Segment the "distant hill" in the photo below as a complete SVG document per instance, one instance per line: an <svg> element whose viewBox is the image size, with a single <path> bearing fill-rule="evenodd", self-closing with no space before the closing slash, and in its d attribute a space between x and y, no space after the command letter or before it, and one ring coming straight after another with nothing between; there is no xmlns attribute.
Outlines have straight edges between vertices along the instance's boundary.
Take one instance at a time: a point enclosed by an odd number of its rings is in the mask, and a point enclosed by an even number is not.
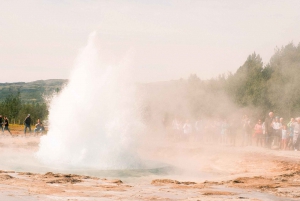
<svg viewBox="0 0 300 201"><path fill-rule="evenodd" d="M53 92L61 90L61 88L69 81L65 79L51 79L49 80L40 80L31 82L27 82L5 83L0 83L0 101L3 101L9 94L14 93L14 94L20 92L21 100L24 102L35 102L40 103L44 101L43 97L52 94Z"/></svg>
<svg viewBox="0 0 300 201"><path fill-rule="evenodd" d="M53 93L61 90L65 84L69 81L66 79L50 79L48 80L39 80L31 82L26 82L4 83L0 83L0 103L9 95L13 93L14 94L20 92L21 99L23 103L40 103L44 102L44 97ZM159 91L163 94L171 88L174 87L178 87L178 85L182 85L182 81L177 80L175 81L170 81L158 82L138 84L138 88L148 94L148 92Z"/></svg>

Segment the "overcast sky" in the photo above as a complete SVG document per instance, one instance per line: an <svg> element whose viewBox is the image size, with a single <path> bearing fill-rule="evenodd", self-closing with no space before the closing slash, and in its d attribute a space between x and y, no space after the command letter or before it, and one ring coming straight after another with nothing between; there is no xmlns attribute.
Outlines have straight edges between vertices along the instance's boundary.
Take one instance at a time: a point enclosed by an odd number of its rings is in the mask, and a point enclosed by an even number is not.
<svg viewBox="0 0 300 201"><path fill-rule="evenodd" d="M266 64L274 52L275 46L280 47L292 42L297 45L300 40L300 0L203 0L193 1L183 0L179 1L149 0L114 1L88 0L0 0L0 82L34 81L42 79L67 79L80 49L86 45L88 36L91 32L96 31L102 59L109 61L113 64L118 62L130 51L135 53L131 63L135 72L135 79L139 82L148 82L187 78L190 74L195 73L202 79L210 78L229 71L234 72L244 63L248 55L254 52L260 54Z"/></svg>

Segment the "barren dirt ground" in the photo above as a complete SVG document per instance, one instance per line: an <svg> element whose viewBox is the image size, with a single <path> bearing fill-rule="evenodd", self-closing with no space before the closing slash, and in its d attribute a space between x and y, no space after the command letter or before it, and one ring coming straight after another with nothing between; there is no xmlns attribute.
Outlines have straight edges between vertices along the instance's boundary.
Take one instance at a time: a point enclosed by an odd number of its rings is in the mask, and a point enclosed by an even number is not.
<svg viewBox="0 0 300 201"><path fill-rule="evenodd" d="M149 152L143 154L152 160L156 158L182 170L182 175L169 173L144 176L134 179L129 178L99 177L88 175L62 173L36 168L31 170L30 163L27 168L16 165L23 156L33 155L38 148L39 137L33 136L26 137L18 136L0 135L0 190L0 200L10 201L21 200L44 200L138 200L211 200L293 200L300 200L300 152L292 151L270 150L257 147L236 147L205 145L181 146L177 144L169 147L163 146L155 148ZM193 176L194 173L200 175L211 175L206 177ZM22 155L19 159L14 155ZM20 165L25 166L26 162Z"/></svg>

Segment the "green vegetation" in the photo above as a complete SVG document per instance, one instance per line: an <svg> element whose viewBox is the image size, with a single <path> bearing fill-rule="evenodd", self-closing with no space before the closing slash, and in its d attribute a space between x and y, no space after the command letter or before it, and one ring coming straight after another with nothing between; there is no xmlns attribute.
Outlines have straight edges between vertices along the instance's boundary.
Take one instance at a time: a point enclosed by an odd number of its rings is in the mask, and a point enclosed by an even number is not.
<svg viewBox="0 0 300 201"><path fill-rule="evenodd" d="M67 80L57 79L52 79L50 80L40 80L32 82L24 83L26 82L10 83L0 83L0 102L4 101L6 98L12 94L15 94L20 93L20 97L23 103L42 103L46 100L44 100L44 96L46 96L50 95L54 92L60 91L63 86L63 85L67 83Z"/></svg>
<svg viewBox="0 0 300 201"><path fill-rule="evenodd" d="M238 69L236 73L228 77L226 91L231 96L233 101L240 107L254 107L259 111L260 115L265 115L268 111L272 110L278 115L288 118L299 114L300 108L300 44L297 46L291 43L283 47L276 50L269 63L264 66L259 55L255 54L255 53L249 56L243 66Z"/></svg>
<svg viewBox="0 0 300 201"><path fill-rule="evenodd" d="M38 118L39 119L43 120L47 119L48 113L48 109L46 103L22 103L20 96L20 92L16 94L11 94L6 97L4 101L0 103L0 114L9 118L11 123L18 124L23 124L23 121L27 115L27 114L31 114L32 118L32 124L34 124Z"/></svg>
<svg viewBox="0 0 300 201"><path fill-rule="evenodd" d="M146 95L146 117L151 116L151 109L158 108L158 113L166 118L171 117L194 118L208 117L235 118L240 117L244 114L251 116L255 119L259 118L264 119L269 111L273 111L276 114L286 119L300 115L300 44L296 47L292 42L284 47L276 49L274 54L265 66L259 54L254 53L248 56L245 62L235 73L231 73L208 80L201 80L196 74L192 74L186 81L182 79L168 82L154 83L144 85L143 88L147 91Z"/></svg>
<svg viewBox="0 0 300 201"><path fill-rule="evenodd" d="M268 63L264 65L259 54L254 53L248 56L245 62L235 73L231 73L208 80L201 80L196 74L192 74L186 81L184 79L162 82L143 84L138 85L139 92L144 101L143 114L147 121L162 121L157 116L162 116L166 119L177 116L187 118L214 117L227 117L236 116L241 117L241 114L247 114L256 118L264 118L269 111L274 111L276 115L280 115L286 119L292 117L299 116L300 108L300 44L296 47L292 42L284 47L275 50L274 54ZM48 114L47 106L43 97L50 95L54 92L58 92L68 80L41 80L39 81L24 83L0 83L0 114L8 116L11 120L14 119L22 121L28 113L32 114L33 119L46 119Z"/></svg>
<svg viewBox="0 0 300 201"><path fill-rule="evenodd" d="M54 92L58 92L68 80L41 80L33 82L25 83L0 83L0 114L8 117L11 123L22 124L27 114L31 114L32 118L33 125L37 119L43 120L47 119L48 113L48 109L47 104L43 98L49 96Z"/></svg>

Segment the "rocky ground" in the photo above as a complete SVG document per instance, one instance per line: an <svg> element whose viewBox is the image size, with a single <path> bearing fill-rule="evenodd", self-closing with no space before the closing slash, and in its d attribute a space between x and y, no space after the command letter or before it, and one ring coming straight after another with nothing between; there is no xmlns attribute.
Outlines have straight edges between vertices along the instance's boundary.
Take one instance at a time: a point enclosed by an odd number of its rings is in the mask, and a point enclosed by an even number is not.
<svg viewBox="0 0 300 201"><path fill-rule="evenodd" d="M17 154L26 153L34 153L38 148L39 137L22 137L0 136L0 159L2 171L0 171L0 200L12 201L17 200L113 200L200 200L256 200L300 200L300 152L275 150L253 147L241 147L219 146L212 149L208 146L179 146L159 147L143 154L149 158L157 158L183 170L181 175L173 173L146 176L133 180L126 178L98 177L89 175L65 174L56 172L30 171L18 171L15 165L9 169L8 157L4 155L13 152ZM205 179L193 177L194 172L203 172L211 175Z"/></svg>

